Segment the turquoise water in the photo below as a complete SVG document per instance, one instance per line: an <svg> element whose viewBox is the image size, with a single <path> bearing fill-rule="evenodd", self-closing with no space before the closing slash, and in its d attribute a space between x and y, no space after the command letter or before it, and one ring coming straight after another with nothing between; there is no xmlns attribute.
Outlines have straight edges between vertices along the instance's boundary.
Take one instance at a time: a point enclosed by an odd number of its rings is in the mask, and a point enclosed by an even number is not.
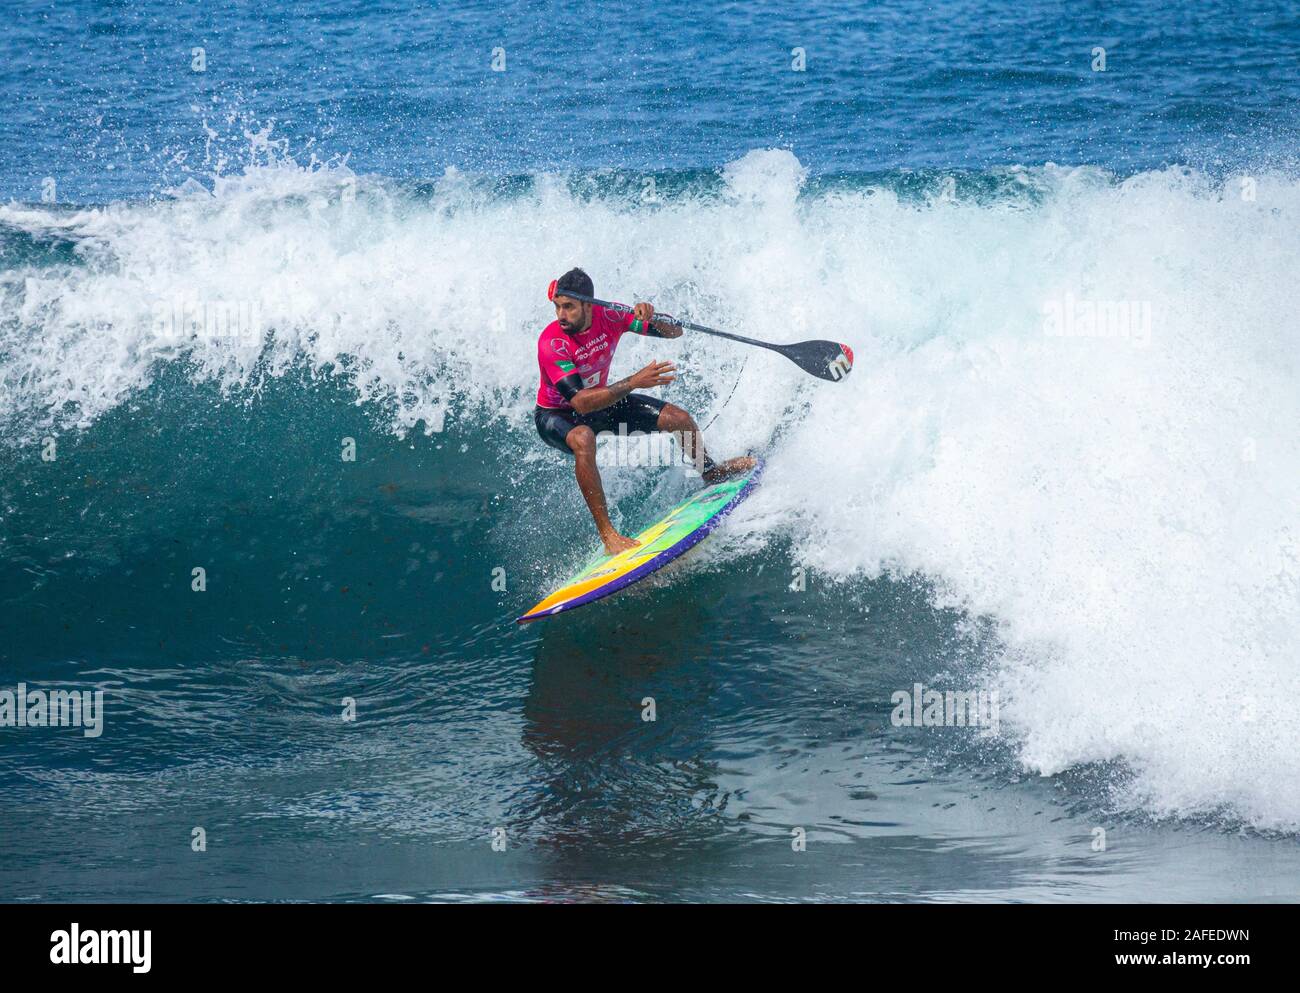
<svg viewBox="0 0 1300 993"><path fill-rule="evenodd" d="M335 5L18 5L0 49L0 504L0 686L104 690L104 730L0 727L0 898L8 900L1293 900L1298 898L1300 563L1297 421L1297 16L1286 6L903 5L860 14L831 5L734 5L705 18L680 7ZM857 367L843 384L812 381L779 357L700 337L623 343L615 374L671 357L684 373L663 395L697 413L715 453L768 452L764 484L708 541L653 580L596 605L520 629L512 621L584 562L595 537L567 464L537 440L530 418L547 281L577 263L595 276L597 292L774 342L826 337L851 344ZM894 696L916 686L998 693L997 728L896 726ZM619 468L604 473L623 530L651 523L694 485L682 470ZM1075 300L1136 305L1123 334L1052 333L1049 308Z"/></svg>

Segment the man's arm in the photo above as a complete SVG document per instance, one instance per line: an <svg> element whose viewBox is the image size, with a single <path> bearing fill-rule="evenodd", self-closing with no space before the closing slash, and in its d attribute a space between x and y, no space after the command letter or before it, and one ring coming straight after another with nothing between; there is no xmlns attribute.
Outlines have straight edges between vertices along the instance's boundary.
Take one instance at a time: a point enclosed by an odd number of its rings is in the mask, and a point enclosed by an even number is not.
<svg viewBox="0 0 1300 993"><path fill-rule="evenodd" d="M649 323L643 322L639 334L667 339L674 339L682 336L683 330L679 325L663 322L654 321Z"/></svg>
<svg viewBox="0 0 1300 993"><path fill-rule="evenodd" d="M587 414L611 406L636 389L646 389L669 384L675 379L675 366L669 362L654 362L630 376L613 384L581 389L581 379L578 375L567 376L554 384L579 414Z"/></svg>
<svg viewBox="0 0 1300 993"><path fill-rule="evenodd" d="M674 339L682 336L683 330L679 325L666 322L653 321L654 307L646 301L635 305L633 312L634 319L641 322L641 330L635 333L668 339Z"/></svg>

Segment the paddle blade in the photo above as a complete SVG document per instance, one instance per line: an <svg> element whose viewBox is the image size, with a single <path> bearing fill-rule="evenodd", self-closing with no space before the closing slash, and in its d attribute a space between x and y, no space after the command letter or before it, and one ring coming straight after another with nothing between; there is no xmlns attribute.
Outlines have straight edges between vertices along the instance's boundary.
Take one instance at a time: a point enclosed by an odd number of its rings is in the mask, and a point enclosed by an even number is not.
<svg viewBox="0 0 1300 993"><path fill-rule="evenodd" d="M783 346L779 346L779 350L806 372L824 380L838 381L844 378L851 371L853 363L853 353L848 345L822 340L812 340Z"/></svg>

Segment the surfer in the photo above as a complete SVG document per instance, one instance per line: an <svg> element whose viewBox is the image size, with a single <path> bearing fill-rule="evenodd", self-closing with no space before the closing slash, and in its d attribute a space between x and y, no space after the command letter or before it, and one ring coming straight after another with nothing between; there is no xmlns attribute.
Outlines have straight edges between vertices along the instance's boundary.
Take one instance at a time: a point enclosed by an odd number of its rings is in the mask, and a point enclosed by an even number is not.
<svg viewBox="0 0 1300 993"><path fill-rule="evenodd" d="M652 396L633 392L671 384L677 369L672 362L655 361L619 382L608 383L609 368L620 337L627 331L662 338L678 338L682 333L680 326L655 322L653 305L641 302L628 314L565 296L565 290L590 298L595 294L592 280L583 270L574 268L557 280L553 299L557 318L543 330L538 341L538 359L541 376L534 421L541 438L555 449L574 456L576 481L591 513L607 553L612 555L638 545L638 541L620 534L610 522L596 458L596 434L625 427L625 432L673 432L680 438L686 458L701 468L704 481L711 484L753 468L757 460L747 455L716 463L706 453L696 422L686 410Z"/></svg>

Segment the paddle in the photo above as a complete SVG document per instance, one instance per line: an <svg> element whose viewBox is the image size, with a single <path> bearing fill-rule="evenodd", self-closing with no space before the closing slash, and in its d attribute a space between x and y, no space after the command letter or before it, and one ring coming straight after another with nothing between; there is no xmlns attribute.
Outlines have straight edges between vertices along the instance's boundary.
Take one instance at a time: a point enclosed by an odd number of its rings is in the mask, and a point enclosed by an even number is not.
<svg viewBox="0 0 1300 993"><path fill-rule="evenodd" d="M849 346L826 340L814 340L782 345L757 340L699 325L657 312L652 320L678 326L682 328L768 349L784 355L807 373L827 381L839 381L852 370L853 356ZM607 301L566 290L559 295L626 313L632 312L633 308L621 303ZM548 290L548 299L553 300L556 295L556 281L552 281Z"/></svg>

